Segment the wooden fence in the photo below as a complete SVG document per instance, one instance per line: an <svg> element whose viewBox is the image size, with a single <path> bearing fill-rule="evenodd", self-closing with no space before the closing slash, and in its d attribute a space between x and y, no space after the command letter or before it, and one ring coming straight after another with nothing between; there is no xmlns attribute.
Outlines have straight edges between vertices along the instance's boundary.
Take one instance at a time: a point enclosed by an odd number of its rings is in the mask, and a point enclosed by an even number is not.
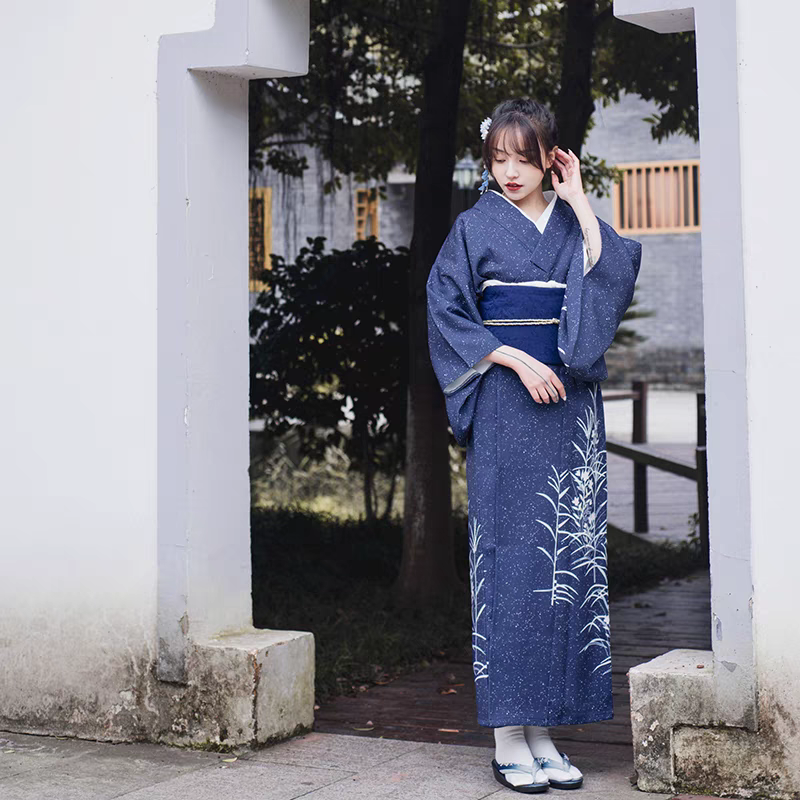
<svg viewBox="0 0 800 800"><path fill-rule="evenodd" d="M695 449L695 463L662 455L647 446L647 383L643 381L633 381L631 390L604 390L602 394L604 402L631 399L633 403L632 443L626 443L607 438L606 451L629 459L633 462L634 528L635 533L648 533L648 512L647 469L654 468L696 481L698 501L699 533L704 557L708 560L708 491L706 442L705 392L696 393L697 443Z"/></svg>

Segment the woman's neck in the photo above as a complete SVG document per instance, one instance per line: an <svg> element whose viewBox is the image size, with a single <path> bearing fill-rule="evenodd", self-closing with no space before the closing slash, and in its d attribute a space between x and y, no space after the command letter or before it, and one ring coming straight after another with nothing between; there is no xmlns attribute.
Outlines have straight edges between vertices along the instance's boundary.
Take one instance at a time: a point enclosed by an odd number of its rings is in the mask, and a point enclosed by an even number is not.
<svg viewBox="0 0 800 800"><path fill-rule="evenodd" d="M534 222L538 221L547 209L553 197L545 197L540 187L521 201L517 202L503 192L497 192L503 197L514 205ZM549 194L555 194L554 190L547 190Z"/></svg>
<svg viewBox="0 0 800 800"><path fill-rule="evenodd" d="M551 199L545 198L541 187L527 195L521 202L515 204L528 215L537 220L538 220L547 208Z"/></svg>

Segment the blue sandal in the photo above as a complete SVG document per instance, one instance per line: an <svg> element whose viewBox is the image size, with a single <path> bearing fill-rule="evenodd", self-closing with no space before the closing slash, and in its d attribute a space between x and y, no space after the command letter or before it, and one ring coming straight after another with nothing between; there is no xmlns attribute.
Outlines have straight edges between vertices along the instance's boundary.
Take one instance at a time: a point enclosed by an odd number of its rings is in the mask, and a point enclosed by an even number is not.
<svg viewBox="0 0 800 800"><path fill-rule="evenodd" d="M540 758L534 758L533 764L529 765L518 763L499 763L493 758L492 763L495 779L504 786L518 792L525 793L537 793L546 791L550 785L550 781L540 782L535 782L534 779L536 774L540 768L542 759ZM514 784L505 778L505 774L512 772L523 772L531 775L531 782L526 784Z"/></svg>
<svg viewBox="0 0 800 800"><path fill-rule="evenodd" d="M566 753L561 752L562 760L560 761L549 758L539 758L542 768L553 768L569 772L571 764L569 759ZM580 787L583 781L582 774L580 777L567 780L558 780L553 778L549 778L549 784L555 788L572 789Z"/></svg>

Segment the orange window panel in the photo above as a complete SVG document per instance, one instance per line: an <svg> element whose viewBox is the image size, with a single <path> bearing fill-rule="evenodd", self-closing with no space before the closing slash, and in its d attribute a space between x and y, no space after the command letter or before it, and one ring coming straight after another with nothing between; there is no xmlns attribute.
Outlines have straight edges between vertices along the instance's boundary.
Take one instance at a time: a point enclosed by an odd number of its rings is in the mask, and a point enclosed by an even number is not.
<svg viewBox="0 0 800 800"><path fill-rule="evenodd" d="M621 164L616 165L623 173L621 180L613 185L612 195L614 226L617 231L634 234L696 232L700 231L699 188L699 159Z"/></svg>
<svg viewBox="0 0 800 800"><path fill-rule="evenodd" d="M355 239L365 239L372 235L379 237L378 195L377 188L357 188L355 195Z"/></svg>
<svg viewBox="0 0 800 800"><path fill-rule="evenodd" d="M249 195L249 292L258 292L266 290L269 286L263 279L258 277L260 272L265 269L271 269L272 235L272 187L250 188Z"/></svg>

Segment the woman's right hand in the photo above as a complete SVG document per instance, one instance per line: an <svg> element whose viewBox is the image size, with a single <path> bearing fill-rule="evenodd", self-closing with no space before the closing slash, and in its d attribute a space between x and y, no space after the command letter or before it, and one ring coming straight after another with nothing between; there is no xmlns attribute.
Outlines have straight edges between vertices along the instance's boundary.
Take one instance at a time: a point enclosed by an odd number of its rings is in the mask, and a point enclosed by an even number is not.
<svg viewBox="0 0 800 800"><path fill-rule="evenodd" d="M541 403L558 402L559 398L566 400L566 393L563 384L555 373L550 367L534 358L524 351L507 345L503 345L489 355L490 360L510 367L515 370L535 401Z"/></svg>

